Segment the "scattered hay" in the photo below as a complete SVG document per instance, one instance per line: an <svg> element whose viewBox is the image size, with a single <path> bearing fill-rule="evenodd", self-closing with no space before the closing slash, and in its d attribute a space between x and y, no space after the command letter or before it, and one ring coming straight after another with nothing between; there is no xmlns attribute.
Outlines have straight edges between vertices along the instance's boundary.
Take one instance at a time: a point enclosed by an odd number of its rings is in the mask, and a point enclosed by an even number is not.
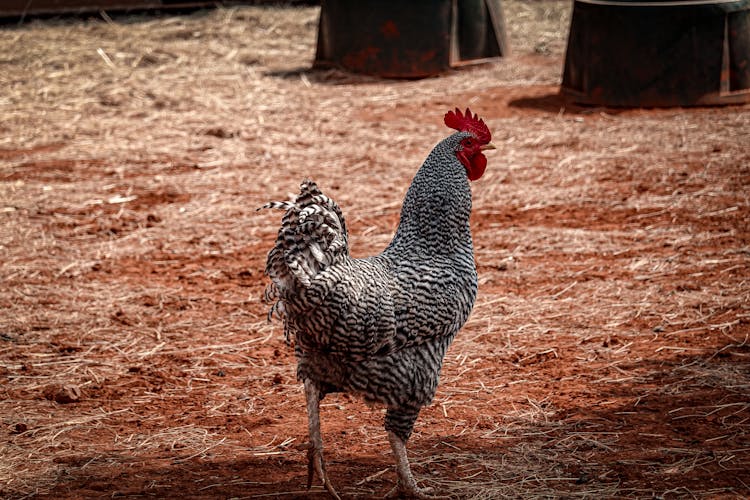
<svg viewBox="0 0 750 500"><path fill-rule="evenodd" d="M497 63L421 81L385 81L333 71L310 71L318 9L243 7L206 11L184 16L41 21L0 31L4 54L0 66L0 253L0 379L0 490L5 497L118 494L213 497L301 495L306 469L298 444L306 439L303 397L278 325L265 322L262 268L279 220L254 208L295 190L300 179L311 175L346 211L354 255L376 253L389 242L410 177L430 147L446 133L439 119L447 107L468 104L487 119L497 148L484 179L474 186L473 228L481 289L473 315L449 352L434 405L423 411L410 446L417 474L428 485L460 498L543 497L745 496L750 492L748 328L750 287L749 112L748 107L678 110L617 110L577 107L556 97L570 7L566 2L504 3L514 55ZM379 412L340 395L325 400L323 423L332 477L346 495L380 496L395 477Z"/></svg>

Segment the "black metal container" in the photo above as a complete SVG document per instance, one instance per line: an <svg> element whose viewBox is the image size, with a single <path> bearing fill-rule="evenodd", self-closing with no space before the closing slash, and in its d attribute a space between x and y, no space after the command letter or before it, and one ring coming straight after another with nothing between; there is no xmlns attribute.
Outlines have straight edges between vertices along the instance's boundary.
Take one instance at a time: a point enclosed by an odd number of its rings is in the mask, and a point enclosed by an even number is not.
<svg viewBox="0 0 750 500"><path fill-rule="evenodd" d="M599 105L644 107L706 105L750 102L750 0L712 1L669 1L575 0L567 48L561 92L578 102Z"/></svg>
<svg viewBox="0 0 750 500"><path fill-rule="evenodd" d="M499 0L413 0L406 2L399 0L323 0L320 15L317 50L314 66L319 68L340 67L350 71L386 77L415 78L430 76L470 62L505 55L507 48L504 26Z"/></svg>

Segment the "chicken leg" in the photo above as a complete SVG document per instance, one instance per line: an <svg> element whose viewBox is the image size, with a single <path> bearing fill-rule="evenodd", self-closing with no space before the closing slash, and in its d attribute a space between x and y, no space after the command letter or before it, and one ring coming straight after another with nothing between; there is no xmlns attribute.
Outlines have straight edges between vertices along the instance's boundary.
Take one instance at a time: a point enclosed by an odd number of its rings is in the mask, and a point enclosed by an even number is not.
<svg viewBox="0 0 750 500"><path fill-rule="evenodd" d="M406 451L405 441L400 438L392 431L388 431L388 438L392 448L396 461L397 475L398 477L397 484L388 494L385 498L414 498L422 500L432 499L437 500L443 500L451 498L446 496L434 496L430 495L432 489L422 489L418 487L410 468Z"/></svg>
<svg viewBox="0 0 750 500"><path fill-rule="evenodd" d="M327 491L337 500L342 500L329 480L325 468L325 463L322 454L323 445L320 430L319 403L320 403L320 391L311 380L305 379L304 384L307 406L309 434L310 441L308 449L308 477L307 488L310 489L315 472L321 480Z"/></svg>

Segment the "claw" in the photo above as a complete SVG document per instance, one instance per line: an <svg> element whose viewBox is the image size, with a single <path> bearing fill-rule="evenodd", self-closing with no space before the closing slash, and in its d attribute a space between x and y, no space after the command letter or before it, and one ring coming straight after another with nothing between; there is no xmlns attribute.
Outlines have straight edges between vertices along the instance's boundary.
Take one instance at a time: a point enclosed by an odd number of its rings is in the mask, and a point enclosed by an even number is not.
<svg viewBox="0 0 750 500"><path fill-rule="evenodd" d="M314 448L312 445L308 450L308 473L307 490L311 488L314 475L317 474L326 489L333 498L337 500L342 500L329 480L325 468L325 463L323 459L321 450Z"/></svg>
<svg viewBox="0 0 750 500"><path fill-rule="evenodd" d="M420 488L415 485L407 485L399 483L386 495L385 499L406 498L424 500L451 500L451 496L430 495L434 492L434 488Z"/></svg>

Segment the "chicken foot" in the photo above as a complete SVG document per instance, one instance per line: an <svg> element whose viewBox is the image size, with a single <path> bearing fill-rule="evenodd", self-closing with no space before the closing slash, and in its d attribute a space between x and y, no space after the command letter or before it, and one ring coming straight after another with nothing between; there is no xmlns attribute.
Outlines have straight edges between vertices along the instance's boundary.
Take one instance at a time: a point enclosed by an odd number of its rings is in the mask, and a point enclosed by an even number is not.
<svg viewBox="0 0 750 500"><path fill-rule="evenodd" d="M388 436L396 461L397 476L398 476L397 484L386 496L386 498L414 498L422 500L445 500L451 498L444 496L431 496L432 490L431 488L422 489L418 487L411 470L406 451L405 442L390 430Z"/></svg>
<svg viewBox="0 0 750 500"><path fill-rule="evenodd" d="M304 384L307 406L309 434L310 441L308 449L308 477L307 488L310 489L314 474L316 473L331 496L338 500L342 500L329 480L325 468L325 463L322 454L323 444L320 429L320 418L319 414L320 392L313 382L308 379L304 379Z"/></svg>

